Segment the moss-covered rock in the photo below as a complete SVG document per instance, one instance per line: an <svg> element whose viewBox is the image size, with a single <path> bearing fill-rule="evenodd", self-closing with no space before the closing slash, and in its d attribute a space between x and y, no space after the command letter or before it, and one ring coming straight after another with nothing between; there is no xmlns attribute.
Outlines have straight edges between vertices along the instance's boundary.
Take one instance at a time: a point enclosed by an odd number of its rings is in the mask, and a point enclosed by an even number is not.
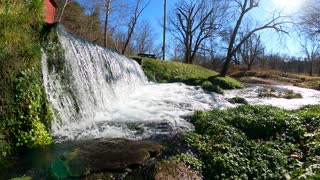
<svg viewBox="0 0 320 180"><path fill-rule="evenodd" d="M219 85L214 85L209 81L204 81L201 86L202 86L202 88L208 91L213 92L220 94L224 94L224 92L222 88L221 89Z"/></svg>
<svg viewBox="0 0 320 180"><path fill-rule="evenodd" d="M216 76L212 76L207 79L214 85L216 85L222 88L223 89L236 89L243 88L243 85L241 83L234 79L229 77L222 77Z"/></svg>
<svg viewBox="0 0 320 180"><path fill-rule="evenodd" d="M229 102L233 104L241 104L248 105L249 103L248 102L245 98L236 96L237 97L230 98L232 99L227 99L228 101Z"/></svg>
<svg viewBox="0 0 320 180"><path fill-rule="evenodd" d="M276 98L293 99L301 99L302 97L303 96L299 93L295 93L294 91L286 89L282 89L272 88L265 87L265 88L260 89L260 91L258 95L260 97L271 97Z"/></svg>

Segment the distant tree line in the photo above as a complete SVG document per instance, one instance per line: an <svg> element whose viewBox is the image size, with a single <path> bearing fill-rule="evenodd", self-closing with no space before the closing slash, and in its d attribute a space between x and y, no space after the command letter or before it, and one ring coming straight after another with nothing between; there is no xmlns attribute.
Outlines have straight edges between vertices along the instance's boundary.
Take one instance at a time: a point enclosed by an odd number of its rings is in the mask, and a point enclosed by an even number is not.
<svg viewBox="0 0 320 180"><path fill-rule="evenodd" d="M320 40L320 5L319 0L310 0L301 11L295 14L289 14L276 9L265 19L258 19L253 16L253 12L263 12L260 0L179 0L170 11L167 17L168 29L172 37L172 41L166 44L171 60L180 61L185 63L202 65L220 71L220 76L225 76L230 71L230 67L236 67L244 70L261 69L270 69L301 73L307 73L312 76L319 74ZM86 1L85 7L74 0L57 0L59 6L57 17L68 31L76 35L123 54L151 53L161 56L161 45L154 43L161 37L157 37L149 21L140 19L143 12L148 6L151 0L104 0ZM283 55L266 53L266 48L260 34L267 29L276 32L280 39L294 31L300 35L300 41L301 57L287 57Z"/></svg>
<svg viewBox="0 0 320 180"><path fill-rule="evenodd" d="M93 42L99 45L113 50L121 54L153 53L157 55L161 54L161 49L154 44L156 35L149 21L142 19L140 19L143 12L148 6L151 0L119 1L121 0L104 0L86 1L86 4L81 4L77 1L73 0L56 0L58 7L56 15L56 19L62 24L63 24L67 31L75 35Z"/></svg>

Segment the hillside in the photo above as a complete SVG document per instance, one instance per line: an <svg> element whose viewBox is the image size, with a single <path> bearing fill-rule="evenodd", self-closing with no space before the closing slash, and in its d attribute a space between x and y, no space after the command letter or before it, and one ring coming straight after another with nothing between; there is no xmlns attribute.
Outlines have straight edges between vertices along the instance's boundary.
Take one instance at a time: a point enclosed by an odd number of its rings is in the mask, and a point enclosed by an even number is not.
<svg viewBox="0 0 320 180"><path fill-rule="evenodd" d="M175 62L163 61L154 59L138 57L142 59L142 67L146 75L149 80L154 82L163 83L182 82L188 85L201 86L205 89L214 92L223 93L222 89L234 89L243 88L243 85L238 81L230 77L219 77L219 73L215 71L202 67L196 65L180 63L181 62ZM132 57L137 57L135 56L129 56Z"/></svg>

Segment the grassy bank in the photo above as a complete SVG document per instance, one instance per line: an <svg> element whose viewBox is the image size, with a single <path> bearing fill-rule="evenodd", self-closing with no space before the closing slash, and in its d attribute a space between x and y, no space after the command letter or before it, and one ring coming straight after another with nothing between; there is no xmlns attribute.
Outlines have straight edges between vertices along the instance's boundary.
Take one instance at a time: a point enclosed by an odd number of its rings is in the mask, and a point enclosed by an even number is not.
<svg viewBox="0 0 320 180"><path fill-rule="evenodd" d="M234 79L229 77L219 77L217 72L195 65L186 64L177 62L171 62L152 59L147 58L143 58L142 65L144 71L146 75L150 81L162 83L181 82L185 83L189 85L197 85L201 86L205 89L210 91L219 92L223 89L234 89L243 87L241 83Z"/></svg>
<svg viewBox="0 0 320 180"><path fill-rule="evenodd" d="M1 87L0 96L0 158L15 150L26 147L29 148L45 145L51 143L51 138L47 130L47 126L52 118L41 82L41 69L40 65L41 55L40 36L43 25L43 0L33 0L31 1L2 1L0 8L0 80Z"/></svg>
<svg viewBox="0 0 320 180"><path fill-rule="evenodd" d="M245 71L247 72L242 71L240 72L236 72L232 74L231 73L231 77L237 78L241 81L251 83L272 84L289 84L301 87L313 89L318 90L320 90L320 77L313 77L305 75L299 74L287 73L276 71Z"/></svg>
<svg viewBox="0 0 320 180"><path fill-rule="evenodd" d="M196 169L201 168L205 178L210 179L282 179L291 178L295 179L300 178L304 179L319 178L320 172L319 164L320 146L320 137L319 133L320 125L320 106L308 106L298 110L290 111L268 106L240 106L236 108L224 110L215 110L207 112L196 112L191 122L195 125L195 132L189 134L186 140L190 148L196 152L196 156L200 163L194 160L189 164L190 158L182 158L182 160Z"/></svg>

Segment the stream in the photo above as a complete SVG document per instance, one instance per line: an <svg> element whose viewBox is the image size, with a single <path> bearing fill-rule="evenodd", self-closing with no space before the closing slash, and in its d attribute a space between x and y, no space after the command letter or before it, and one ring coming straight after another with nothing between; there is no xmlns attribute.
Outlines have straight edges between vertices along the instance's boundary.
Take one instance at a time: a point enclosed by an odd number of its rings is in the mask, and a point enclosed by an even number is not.
<svg viewBox="0 0 320 180"><path fill-rule="evenodd" d="M133 154L139 154L140 148L133 142L142 142L158 135L163 136L171 137L179 133L184 133L193 130L193 126L188 121L195 110L223 109L237 106L238 104L232 104L225 100L234 97L243 97L252 105L259 104L270 105L288 109L296 109L302 106L310 104L320 104L320 91L290 86L277 86L251 85L243 89L231 90L226 90L224 95L208 92L199 87L192 86L188 86L182 83L159 84L149 83L144 85L138 90L132 93L126 100L116 102L107 113L101 112L97 112L90 124L82 123L75 123L68 127L62 128L53 133L56 143L47 148L38 150L32 150L14 157L10 159L9 165L5 171L0 171L0 177L10 178L25 175L31 176L36 179L42 179L53 178L47 174L58 173L60 177L68 177L70 169L76 173L85 174L86 169L96 170L109 168L118 164L117 162L108 164L104 167L89 166L83 159L89 159L96 163L101 161L106 162L111 161L103 159L113 157L112 153L116 153L115 157L127 159L128 149L138 150ZM278 91L291 90L302 95L302 99L266 98L259 97L259 93L266 88L272 88ZM74 160L72 166L68 167L64 167L64 161L80 147L85 157L79 157ZM128 174L128 172L116 172L118 178ZM106 154L110 156L98 156L99 152ZM151 148L155 145L146 142ZM141 174L135 177L141 178ZM157 137L152 139L157 141ZM127 148L130 146L134 148Z"/></svg>

